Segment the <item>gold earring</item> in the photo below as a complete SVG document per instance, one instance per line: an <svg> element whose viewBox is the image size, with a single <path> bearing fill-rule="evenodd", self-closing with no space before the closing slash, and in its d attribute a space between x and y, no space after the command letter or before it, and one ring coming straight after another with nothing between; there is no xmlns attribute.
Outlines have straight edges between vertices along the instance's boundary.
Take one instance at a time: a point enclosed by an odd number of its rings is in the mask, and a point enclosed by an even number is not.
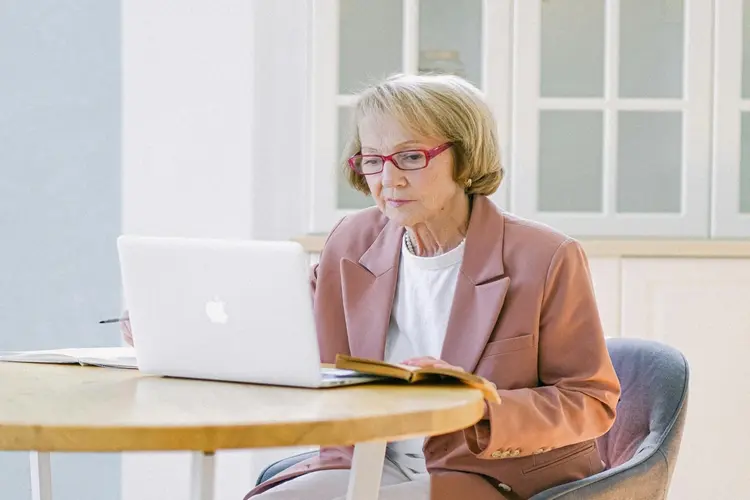
<svg viewBox="0 0 750 500"><path fill-rule="evenodd" d="M470 178L465 181L465 186L466 188L470 188L472 184L472 179Z"/></svg>

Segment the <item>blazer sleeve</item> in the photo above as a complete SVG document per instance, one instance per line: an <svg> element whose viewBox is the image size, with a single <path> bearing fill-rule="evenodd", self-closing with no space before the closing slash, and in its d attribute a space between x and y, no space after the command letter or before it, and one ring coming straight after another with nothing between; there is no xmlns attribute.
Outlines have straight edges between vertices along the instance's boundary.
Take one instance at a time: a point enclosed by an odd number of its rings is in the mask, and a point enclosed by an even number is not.
<svg viewBox="0 0 750 500"><path fill-rule="evenodd" d="M350 350L346 330L330 326L345 324L341 293L340 272L340 253L341 245L346 243L346 231L339 229L347 217L343 217L334 227L329 234L319 256L318 262L311 267L310 276L311 293L321 362L330 364L335 363L336 355L340 353L349 354Z"/></svg>
<svg viewBox="0 0 750 500"><path fill-rule="evenodd" d="M320 258L317 263L312 265L310 271L310 281L312 297L314 303L316 294L318 275L318 271L322 257L324 251L326 246L334 233L345 219L344 217L338 221L328 235L321 251Z"/></svg>
<svg viewBox="0 0 750 500"><path fill-rule="evenodd" d="M584 251L575 240L567 240L557 250L552 258L546 277L539 321L538 354L539 387L499 391L501 403L487 403L486 419L464 431L469 450L478 458L491 459L524 456L574 444L596 438L607 432L614 422L616 407L620 393L620 385L608 353Z"/></svg>

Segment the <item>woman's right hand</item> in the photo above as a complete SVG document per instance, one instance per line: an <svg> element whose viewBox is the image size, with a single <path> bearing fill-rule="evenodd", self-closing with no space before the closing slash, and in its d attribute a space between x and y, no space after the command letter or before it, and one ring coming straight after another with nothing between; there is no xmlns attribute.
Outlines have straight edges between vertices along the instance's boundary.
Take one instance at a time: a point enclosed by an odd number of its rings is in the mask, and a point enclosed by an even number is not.
<svg viewBox="0 0 750 500"><path fill-rule="evenodd" d="M129 318L129 314L127 310L124 313L120 322L120 328L123 338L128 345L132 346L134 345L130 321Z"/></svg>

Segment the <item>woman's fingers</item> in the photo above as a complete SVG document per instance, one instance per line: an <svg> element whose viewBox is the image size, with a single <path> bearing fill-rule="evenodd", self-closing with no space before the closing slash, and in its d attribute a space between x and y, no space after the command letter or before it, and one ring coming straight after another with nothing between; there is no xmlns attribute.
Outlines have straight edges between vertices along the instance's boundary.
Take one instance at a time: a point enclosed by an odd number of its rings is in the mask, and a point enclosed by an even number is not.
<svg viewBox="0 0 750 500"><path fill-rule="evenodd" d="M134 345L133 340L130 322L127 317L120 321L120 327L122 336L126 343L132 346Z"/></svg>
<svg viewBox="0 0 750 500"><path fill-rule="evenodd" d="M406 360L401 363L412 366L430 366L440 361L436 359L431 357L417 357L411 358Z"/></svg>
<svg viewBox="0 0 750 500"><path fill-rule="evenodd" d="M440 368L462 371L465 371L461 368L449 364L444 361L431 357L418 357L416 358L410 358L401 363L403 364L411 366L425 367L432 366Z"/></svg>

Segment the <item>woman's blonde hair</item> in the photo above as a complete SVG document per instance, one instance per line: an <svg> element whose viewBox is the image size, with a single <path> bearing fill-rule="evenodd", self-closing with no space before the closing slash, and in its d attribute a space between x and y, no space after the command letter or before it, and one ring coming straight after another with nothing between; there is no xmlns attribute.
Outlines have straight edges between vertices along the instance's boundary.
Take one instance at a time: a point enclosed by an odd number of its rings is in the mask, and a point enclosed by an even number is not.
<svg viewBox="0 0 750 500"><path fill-rule="evenodd" d="M348 140L342 155L342 166L352 187L366 194L370 193L365 177L348 167L348 159L362 150L357 127L362 118L373 114L392 116L408 128L424 136L444 139L454 144L450 150L454 158L454 179L469 194L490 195L498 189L504 176L504 170L501 164L495 121L479 90L462 78L449 75L395 75L376 85L367 88L359 94L352 121L349 125Z"/></svg>

